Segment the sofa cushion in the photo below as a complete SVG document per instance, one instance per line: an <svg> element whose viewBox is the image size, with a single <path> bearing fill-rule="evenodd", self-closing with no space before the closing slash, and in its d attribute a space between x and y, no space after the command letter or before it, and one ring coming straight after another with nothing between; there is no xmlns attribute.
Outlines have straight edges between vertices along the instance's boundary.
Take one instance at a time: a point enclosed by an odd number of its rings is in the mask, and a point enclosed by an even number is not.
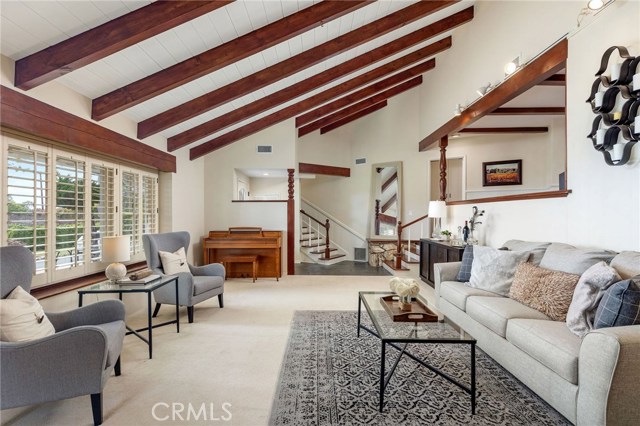
<svg viewBox="0 0 640 426"><path fill-rule="evenodd" d="M578 384L578 360L581 343L581 339L570 332L564 322L529 319L511 319L507 326L506 337L508 341L539 362L556 373L561 377L574 384Z"/></svg>
<svg viewBox="0 0 640 426"><path fill-rule="evenodd" d="M632 251L623 251L615 256L612 260L610 265L618 272L622 279L629 279L638 275L640 275L640 252Z"/></svg>
<svg viewBox="0 0 640 426"><path fill-rule="evenodd" d="M471 275L471 270L473 262L473 246L469 245L465 247L462 258L461 263L460 269L457 275L456 280L460 282L469 282Z"/></svg>
<svg viewBox="0 0 640 426"><path fill-rule="evenodd" d="M542 312L554 321L565 321L567 312L572 300L573 293L580 276L559 271L554 271L539 267L527 262L521 264L517 267L515 277L509 293L509 297L527 306Z"/></svg>
<svg viewBox="0 0 640 426"><path fill-rule="evenodd" d="M568 273L581 275L588 269L595 264L601 261L610 262L616 254L615 252L597 249L579 249L569 244L557 243L552 243L547 249L539 265L544 268Z"/></svg>
<svg viewBox="0 0 640 426"><path fill-rule="evenodd" d="M619 276L615 269L609 266L604 262L599 262L588 269L581 277L575 289L569 309L567 313L566 323L570 330L579 337L583 336L593 328L596 311L599 303L606 289L612 284L620 280Z"/></svg>
<svg viewBox="0 0 640 426"><path fill-rule="evenodd" d="M640 324L640 274L632 279L625 280L617 282L610 286L604 293L603 297L598 306L595 317L594 324L594 328L598 328L618 326L623 326Z"/></svg>
<svg viewBox="0 0 640 426"><path fill-rule="evenodd" d="M219 276L193 276L193 284L194 282L193 291L193 295L196 296L206 292L223 286L224 282L224 278Z"/></svg>
<svg viewBox="0 0 640 426"><path fill-rule="evenodd" d="M503 296L508 295L513 279L517 265L523 262L526 262L530 255L530 252L519 252L505 251L483 246L473 246L474 255L469 286L496 293Z"/></svg>
<svg viewBox="0 0 640 426"><path fill-rule="evenodd" d="M470 296L467 300L466 307L466 311L469 316L495 333L504 338L506 335L506 330L508 321L515 318L534 319L538 319L549 320L547 316L538 311L523 305L516 301L508 298L498 297Z"/></svg>
<svg viewBox="0 0 640 426"><path fill-rule="evenodd" d="M468 297L473 296L501 297L499 295L483 290L470 287L461 282L451 281L441 283L440 290L440 297L441 297L463 311L466 311L466 304Z"/></svg>
<svg viewBox="0 0 640 426"><path fill-rule="evenodd" d="M551 242L531 242L519 240L509 240L503 244L503 247L507 248L511 251L528 251L532 253L530 259L529 257L529 262L537 266L539 265L545 253L547 248L550 246Z"/></svg>

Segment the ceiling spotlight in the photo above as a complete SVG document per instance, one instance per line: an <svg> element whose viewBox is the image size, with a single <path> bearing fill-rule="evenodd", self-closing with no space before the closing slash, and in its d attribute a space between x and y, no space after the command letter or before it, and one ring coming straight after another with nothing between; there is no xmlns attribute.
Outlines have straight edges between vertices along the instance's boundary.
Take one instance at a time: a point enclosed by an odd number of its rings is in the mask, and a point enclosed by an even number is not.
<svg viewBox="0 0 640 426"><path fill-rule="evenodd" d="M597 10L601 9L604 5L604 2L601 0L590 0L587 5L587 7L591 10Z"/></svg>
<svg viewBox="0 0 640 426"><path fill-rule="evenodd" d="M457 104L455 109L454 111L454 115L456 116L460 116L462 112L463 112L465 108L460 104Z"/></svg>
<svg viewBox="0 0 640 426"><path fill-rule="evenodd" d="M491 83L487 83L487 85L483 86L476 90L476 94L477 92L481 97L487 94L492 88L492 87Z"/></svg>
<svg viewBox="0 0 640 426"><path fill-rule="evenodd" d="M520 60L520 56L519 56L514 59L505 65L504 69L505 75L506 76L508 76L512 74L518 69L519 69L521 65Z"/></svg>
<svg viewBox="0 0 640 426"><path fill-rule="evenodd" d="M268 172L264 172L263 175L264 176L269 176L269 173Z"/></svg>

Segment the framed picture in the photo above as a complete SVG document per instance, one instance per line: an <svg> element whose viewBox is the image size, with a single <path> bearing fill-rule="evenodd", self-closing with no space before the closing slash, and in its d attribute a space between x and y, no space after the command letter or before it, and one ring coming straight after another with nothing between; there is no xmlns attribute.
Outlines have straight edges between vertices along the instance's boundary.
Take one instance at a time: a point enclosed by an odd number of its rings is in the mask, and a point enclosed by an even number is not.
<svg viewBox="0 0 640 426"><path fill-rule="evenodd" d="M519 160L496 161L492 162L483 162L483 186L517 185L522 185L522 159Z"/></svg>

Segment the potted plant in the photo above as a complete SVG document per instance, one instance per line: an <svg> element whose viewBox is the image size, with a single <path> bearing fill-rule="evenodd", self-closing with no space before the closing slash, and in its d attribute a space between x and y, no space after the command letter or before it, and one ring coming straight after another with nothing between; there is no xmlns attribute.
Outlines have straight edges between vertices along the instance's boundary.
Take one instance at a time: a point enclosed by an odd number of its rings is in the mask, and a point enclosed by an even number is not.
<svg viewBox="0 0 640 426"><path fill-rule="evenodd" d="M443 238L445 241L449 241L451 237L451 232L447 230L444 230L440 232L443 236Z"/></svg>

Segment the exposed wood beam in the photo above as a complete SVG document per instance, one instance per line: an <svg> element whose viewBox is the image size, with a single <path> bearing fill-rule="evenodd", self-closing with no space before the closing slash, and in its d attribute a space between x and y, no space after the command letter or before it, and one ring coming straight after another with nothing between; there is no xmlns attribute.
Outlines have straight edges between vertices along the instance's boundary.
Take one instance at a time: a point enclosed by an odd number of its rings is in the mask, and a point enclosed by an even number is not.
<svg viewBox="0 0 640 426"><path fill-rule="evenodd" d="M398 176L398 174L396 170L382 185L381 187L381 191L384 192L388 186L392 183L397 180Z"/></svg>
<svg viewBox="0 0 640 426"><path fill-rule="evenodd" d="M350 116L344 118L328 125L320 129L320 133L324 134L343 126L354 121L379 110L387 106L387 100L384 101L370 107L359 111Z"/></svg>
<svg viewBox="0 0 640 426"><path fill-rule="evenodd" d="M533 133L544 133L548 132L548 127L494 127L490 128L470 128L462 129L457 133L478 134L503 134L510 133L508 134Z"/></svg>
<svg viewBox="0 0 640 426"><path fill-rule="evenodd" d="M300 173L306 173L345 177L350 177L350 168L323 165L307 163L299 163L298 169Z"/></svg>
<svg viewBox="0 0 640 426"><path fill-rule="evenodd" d="M322 61L386 34L409 23L424 17L456 2L457 1L433 1L416 3L384 17L317 46L276 64L205 94L147 119L138 124L138 138L145 138L166 129L211 110L214 108L253 92L310 67Z"/></svg>
<svg viewBox="0 0 640 426"><path fill-rule="evenodd" d="M15 64L15 86L24 90L30 89L68 73L179 25L231 3L233 1L157 1L35 53L18 60Z"/></svg>
<svg viewBox="0 0 640 426"><path fill-rule="evenodd" d="M545 80L559 71L566 67L568 48L568 39L564 39L535 59L518 72L464 110L460 116L454 117L422 140L419 144L419 150L424 151L438 143L443 136L455 133L476 121L483 116L491 112L523 93L530 88Z"/></svg>
<svg viewBox="0 0 640 426"><path fill-rule="evenodd" d="M282 42L302 33L322 25L323 23L342 16L369 4L373 0L355 0L353 1L322 1L295 13L207 51L111 92L93 100L92 118L96 120L103 119L173 89Z"/></svg>
<svg viewBox="0 0 640 426"><path fill-rule="evenodd" d="M83 119L6 87L2 86L0 90L0 124L4 127L52 141L91 151L114 158L123 159L167 172L176 172L176 157L140 142L103 127L91 121Z"/></svg>
<svg viewBox="0 0 640 426"><path fill-rule="evenodd" d="M190 158L194 159L285 120L338 97L397 70L405 67L432 55L435 50L439 49L438 45L443 44L442 51L452 44L450 37L433 44L361 75L290 106L215 138L195 147L190 150ZM431 69L435 67L435 59L431 59L408 70Z"/></svg>
<svg viewBox="0 0 640 426"><path fill-rule="evenodd" d="M545 80L539 83L538 84L538 85L545 86L565 86L566 84L566 75L564 74L556 74L551 76Z"/></svg>
<svg viewBox="0 0 640 426"><path fill-rule="evenodd" d="M489 113L491 115L565 115L565 107L517 107L519 108L501 107L503 108L498 108Z"/></svg>
<svg viewBox="0 0 640 426"><path fill-rule="evenodd" d="M323 127L325 127L334 122L338 121L359 111L381 102L420 85L423 80L421 75L399 85L379 93L371 97L351 105L313 122L298 129L298 137L301 137Z"/></svg>
<svg viewBox="0 0 640 426"><path fill-rule="evenodd" d="M195 159L206 154L280 122L286 120L333 99L389 74L435 54L439 50L444 50L452 45L449 37L443 40L400 58L361 75L290 106L282 109L201 144L190 150L190 159ZM435 59L432 59L418 66L411 68L411 70L421 67L435 67Z"/></svg>
<svg viewBox="0 0 640 426"><path fill-rule="evenodd" d="M250 118L343 77L435 36L452 29L471 20L473 16L473 6L461 12L452 15L437 22L343 63L270 95L257 100L240 108L218 117L168 139L168 147L170 151L201 139L234 124Z"/></svg>
<svg viewBox="0 0 640 426"><path fill-rule="evenodd" d="M397 193L396 193L381 207L381 213L383 213L389 209L397 199Z"/></svg>

